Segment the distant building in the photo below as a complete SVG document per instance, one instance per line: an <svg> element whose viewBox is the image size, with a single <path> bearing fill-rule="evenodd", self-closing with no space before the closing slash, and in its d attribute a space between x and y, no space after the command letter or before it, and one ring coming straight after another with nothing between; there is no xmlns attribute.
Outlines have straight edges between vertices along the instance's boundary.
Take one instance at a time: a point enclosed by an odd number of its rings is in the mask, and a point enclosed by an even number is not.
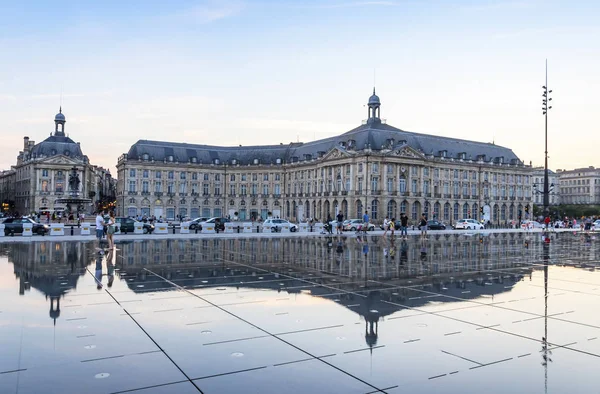
<svg viewBox="0 0 600 394"><path fill-rule="evenodd" d="M561 203L566 204L600 204L600 168L590 167L571 170L557 170L557 174L559 178L560 186Z"/></svg>
<svg viewBox="0 0 600 394"><path fill-rule="evenodd" d="M539 206L543 206L544 201L543 197L544 185L544 167L537 167L533 169L532 177L533 175L533 185L534 189L533 200L534 204ZM560 196L560 191L559 176L554 172L548 169L549 181L549 188L552 187L552 190L549 195L549 205L557 205L561 203Z"/></svg>
<svg viewBox="0 0 600 394"><path fill-rule="evenodd" d="M10 200L14 192L14 208L10 210L22 214L46 211L61 211L66 208L64 204L59 203L57 199L67 196L69 177L71 173L76 174L79 180L77 194L82 197L92 199L92 204L83 208L88 212L94 211L95 196L110 189L107 185L113 183L108 171L90 164L87 156L83 154L79 143L72 140L65 132L66 119L61 109L54 119L55 129L48 138L37 144L28 137L24 137L23 150L18 154L16 165L12 166L11 171L0 174L0 186L7 183L6 199ZM2 196L3 202L5 198L3 192Z"/></svg>
<svg viewBox="0 0 600 394"><path fill-rule="evenodd" d="M268 213L296 221L311 218L323 220L341 210L346 218L360 218L366 209L374 221L382 221L385 216L398 218L403 211L414 223L422 214L448 222L469 217L479 219L481 210L491 221L504 223L517 217L519 211L532 201L532 183L531 167L525 165L510 149L493 144L409 132L387 125L380 117L380 100L374 91L368 102L368 119L359 127L337 136L310 142L260 146L229 147L142 140L135 143L118 161L117 205L120 216L152 215L173 219L177 216L188 217L234 216L237 211L241 220L267 217Z"/></svg>
<svg viewBox="0 0 600 394"><path fill-rule="evenodd" d="M16 174L13 168L10 170L0 171L0 195L1 213L7 213L13 211L15 207L15 184Z"/></svg>

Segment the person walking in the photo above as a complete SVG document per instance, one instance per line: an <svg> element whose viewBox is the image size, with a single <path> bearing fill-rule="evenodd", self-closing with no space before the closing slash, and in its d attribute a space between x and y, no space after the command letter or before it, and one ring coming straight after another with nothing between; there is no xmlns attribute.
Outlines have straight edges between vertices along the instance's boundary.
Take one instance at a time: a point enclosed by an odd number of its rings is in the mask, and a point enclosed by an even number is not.
<svg viewBox="0 0 600 394"><path fill-rule="evenodd" d="M386 236L389 229L390 223L388 216L386 216L383 222L383 227L384 231L383 235L384 237Z"/></svg>
<svg viewBox="0 0 600 394"><path fill-rule="evenodd" d="M422 236L427 236L427 220L425 214L422 214L422 216L419 224Z"/></svg>
<svg viewBox="0 0 600 394"><path fill-rule="evenodd" d="M333 230L331 222L332 222L332 219L330 214L328 212L326 222L327 230L329 234L333 234Z"/></svg>
<svg viewBox="0 0 600 394"><path fill-rule="evenodd" d="M342 211L339 211L337 215L337 233L338 235L342 234L344 217Z"/></svg>
<svg viewBox="0 0 600 394"><path fill-rule="evenodd" d="M406 240L407 238L408 218L407 214L401 213L401 237Z"/></svg>
<svg viewBox="0 0 600 394"><path fill-rule="evenodd" d="M366 235L368 230L369 224L369 218L368 211L365 211L365 213L363 216L363 230Z"/></svg>
<svg viewBox="0 0 600 394"><path fill-rule="evenodd" d="M394 238L395 224L395 218L392 218L389 224L389 229L391 233L391 237L392 239Z"/></svg>
<svg viewBox="0 0 600 394"><path fill-rule="evenodd" d="M115 229L116 222L113 211L111 211L109 215L108 225L107 232L107 238L109 246L109 250L110 248L112 250L114 246L114 242L113 238L116 228Z"/></svg>
<svg viewBox="0 0 600 394"><path fill-rule="evenodd" d="M95 221L96 227L96 237L98 241L98 248L100 248L102 237L103 239L104 231L104 227L105 221L104 223L104 218L101 211L98 211L97 214Z"/></svg>

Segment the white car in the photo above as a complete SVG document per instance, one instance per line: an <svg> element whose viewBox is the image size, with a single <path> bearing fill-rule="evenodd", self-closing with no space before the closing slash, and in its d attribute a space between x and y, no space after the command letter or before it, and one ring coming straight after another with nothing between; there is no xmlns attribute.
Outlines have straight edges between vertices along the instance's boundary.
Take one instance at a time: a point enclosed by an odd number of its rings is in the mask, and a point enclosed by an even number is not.
<svg viewBox="0 0 600 394"><path fill-rule="evenodd" d="M288 225L289 227L290 232L295 232L298 230L298 226L296 224L292 223L287 220L283 219L267 219L263 222L263 226L270 226L272 232L281 232L281 228L285 225Z"/></svg>
<svg viewBox="0 0 600 394"><path fill-rule="evenodd" d="M538 222L536 221L526 220L521 222L521 228L525 230L528 229L546 228L545 227L545 225Z"/></svg>
<svg viewBox="0 0 600 394"><path fill-rule="evenodd" d="M455 223L454 228L457 229L477 230L481 230L484 229L484 225L480 223L473 219L461 219Z"/></svg>
<svg viewBox="0 0 600 394"><path fill-rule="evenodd" d="M592 223L592 228L591 226L592 231L600 231L600 220L596 220L596 221Z"/></svg>

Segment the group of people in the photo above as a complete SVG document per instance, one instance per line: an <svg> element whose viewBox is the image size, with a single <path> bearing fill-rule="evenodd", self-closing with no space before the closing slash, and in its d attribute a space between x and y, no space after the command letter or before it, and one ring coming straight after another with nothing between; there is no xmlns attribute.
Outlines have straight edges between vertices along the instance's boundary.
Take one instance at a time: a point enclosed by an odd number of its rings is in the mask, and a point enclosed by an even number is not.
<svg viewBox="0 0 600 394"><path fill-rule="evenodd" d="M112 250L114 246L114 241L113 236L116 230L116 222L115 215L113 211L108 212L105 210L103 211L98 211L95 219L96 231L96 238L98 242L98 248L101 249L102 238L106 237L108 244L108 249Z"/></svg>
<svg viewBox="0 0 600 394"><path fill-rule="evenodd" d="M394 217L390 220L388 216L384 219L383 226L384 232L383 236L386 237L389 230L393 239L396 228L399 227L400 229L400 237L406 240L408 237L408 226L409 218L405 213L401 213L399 222L398 223ZM426 236L427 234L427 220L425 215L423 214L420 220L419 225L421 231L421 235Z"/></svg>

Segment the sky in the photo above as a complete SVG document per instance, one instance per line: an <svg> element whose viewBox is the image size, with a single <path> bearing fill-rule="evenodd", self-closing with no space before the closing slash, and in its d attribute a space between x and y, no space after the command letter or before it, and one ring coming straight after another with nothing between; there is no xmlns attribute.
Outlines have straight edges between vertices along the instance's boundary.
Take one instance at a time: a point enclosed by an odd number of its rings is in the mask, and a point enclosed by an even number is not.
<svg viewBox="0 0 600 394"><path fill-rule="evenodd" d="M357 126L367 117L366 103L375 85L382 102L381 115L389 124L404 130L488 142L511 148L526 164L544 165L544 118L542 114L542 87L545 83L545 62L548 58L548 80L553 106L548 117L549 167L556 170L600 165L597 154L599 127L595 117L596 90L600 85L600 1L477 0L303 0L210 0L50 1L11 2L0 0L0 112L3 153L0 157L0 170L15 163L25 135L39 143L54 130L53 119L61 104L67 120L65 131L78 142L92 163L114 170L119 156L140 139L222 145L277 144L318 139L337 135Z"/></svg>

